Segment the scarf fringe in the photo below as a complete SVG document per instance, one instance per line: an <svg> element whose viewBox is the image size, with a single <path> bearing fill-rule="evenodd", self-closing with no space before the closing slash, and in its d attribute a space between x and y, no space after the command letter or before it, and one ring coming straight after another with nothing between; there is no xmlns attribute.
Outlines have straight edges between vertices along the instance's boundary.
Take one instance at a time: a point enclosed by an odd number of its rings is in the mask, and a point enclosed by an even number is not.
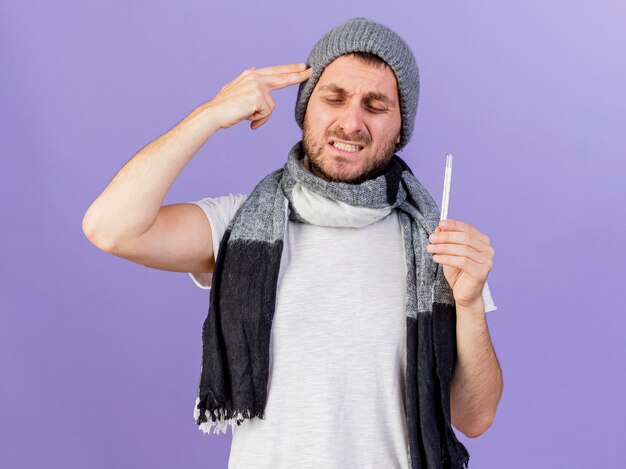
<svg viewBox="0 0 626 469"><path fill-rule="evenodd" d="M214 426L213 433L226 433L229 425L231 426L231 431L234 431L234 424L240 425L246 419L250 419L255 417L264 418L264 413L262 409L255 411L248 409L231 409L220 406L212 399L212 404L209 408L200 405L200 398L197 396L194 411L194 419L200 430L205 433L209 434ZM204 413L200 410L204 407Z"/></svg>

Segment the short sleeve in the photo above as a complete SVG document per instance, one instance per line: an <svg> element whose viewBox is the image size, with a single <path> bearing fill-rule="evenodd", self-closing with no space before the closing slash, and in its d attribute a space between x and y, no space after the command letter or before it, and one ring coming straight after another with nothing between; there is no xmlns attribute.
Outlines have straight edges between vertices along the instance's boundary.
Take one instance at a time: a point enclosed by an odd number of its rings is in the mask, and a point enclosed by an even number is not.
<svg viewBox="0 0 626 469"><path fill-rule="evenodd" d="M220 242L226 230L226 228L239 208L247 198L247 194L230 194L213 198L207 197L197 201L188 202L200 207L206 215L210 223L212 236L214 257L217 258ZM212 273L195 273L189 272L190 277L198 287L202 289L210 289L211 285Z"/></svg>
<svg viewBox="0 0 626 469"><path fill-rule="evenodd" d="M493 299L491 295L489 287L487 282L485 282L485 284L483 288L482 295L485 306L485 312L497 311L497 306L495 306Z"/></svg>

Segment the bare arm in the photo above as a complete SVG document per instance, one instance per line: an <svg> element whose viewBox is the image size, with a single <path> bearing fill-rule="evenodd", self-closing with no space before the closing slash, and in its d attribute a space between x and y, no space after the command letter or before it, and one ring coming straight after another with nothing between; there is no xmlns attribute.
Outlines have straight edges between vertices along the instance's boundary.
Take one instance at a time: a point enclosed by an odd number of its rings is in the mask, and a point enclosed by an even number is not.
<svg viewBox="0 0 626 469"><path fill-rule="evenodd" d="M217 130L230 127L243 120L251 120L250 127L256 129L268 120L275 106L270 91L307 80L312 72L302 64L290 64L257 69L247 69L231 82L224 86L214 98L198 107L176 126L142 149L124 165L88 209L83 219L82 227L87 238L100 249L141 264L159 269L184 272L210 272L214 261L210 226L201 209L193 204L176 204L161 206L168 190L182 170L200 148Z"/></svg>
<svg viewBox="0 0 626 469"><path fill-rule="evenodd" d="M490 339L486 318L485 306L482 293L488 274L492 267L495 251L488 236L466 222L452 219L443 219L431 234L426 249L433 254L433 260L443 265L443 271L446 279L452 289L456 306L456 333L457 359L450 387L450 399L451 423L466 436L473 438L479 436L487 430L494 421L503 386L502 373Z"/></svg>
<svg viewBox="0 0 626 469"><path fill-rule="evenodd" d="M98 247L107 251L115 249L116 245L130 239L138 238L151 227L155 221L167 192L179 174L208 138L220 128L213 110L205 104L197 108L179 124L143 148L122 167L104 190L88 209L83 219L83 229L87 237Z"/></svg>
<svg viewBox="0 0 626 469"><path fill-rule="evenodd" d="M457 305L457 361L451 384L451 412L452 424L470 438L478 437L489 428L495 419L496 410L501 396L503 386L502 373L490 338L486 320L484 301L481 299L473 305L465 307Z"/></svg>

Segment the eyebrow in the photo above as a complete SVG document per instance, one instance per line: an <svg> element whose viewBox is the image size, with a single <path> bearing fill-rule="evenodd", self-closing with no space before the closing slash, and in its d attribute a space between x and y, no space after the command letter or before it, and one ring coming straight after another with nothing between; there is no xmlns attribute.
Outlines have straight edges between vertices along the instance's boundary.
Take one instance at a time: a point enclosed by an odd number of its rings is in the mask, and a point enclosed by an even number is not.
<svg viewBox="0 0 626 469"><path fill-rule="evenodd" d="M371 91L365 94L365 100L377 100L382 102L390 106L394 106L395 101L390 98L386 95L380 92L375 91ZM330 83L325 85L320 86L319 91L328 91L339 94L343 96L351 96L345 89L334 83Z"/></svg>

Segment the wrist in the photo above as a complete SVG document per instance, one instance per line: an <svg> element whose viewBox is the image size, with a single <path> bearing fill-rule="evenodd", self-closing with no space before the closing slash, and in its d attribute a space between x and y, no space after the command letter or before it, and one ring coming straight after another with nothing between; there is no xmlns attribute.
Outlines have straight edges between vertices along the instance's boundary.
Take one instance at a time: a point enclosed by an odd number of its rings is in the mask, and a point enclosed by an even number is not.
<svg viewBox="0 0 626 469"><path fill-rule="evenodd" d="M456 302L457 318L466 318L483 319L486 314L484 301L482 296L470 303L462 303Z"/></svg>
<svg viewBox="0 0 626 469"><path fill-rule="evenodd" d="M209 102L201 105L194 109L183 121L192 122L202 128L203 131L207 134L207 138L217 131L221 129L221 125L215 108L210 105Z"/></svg>

